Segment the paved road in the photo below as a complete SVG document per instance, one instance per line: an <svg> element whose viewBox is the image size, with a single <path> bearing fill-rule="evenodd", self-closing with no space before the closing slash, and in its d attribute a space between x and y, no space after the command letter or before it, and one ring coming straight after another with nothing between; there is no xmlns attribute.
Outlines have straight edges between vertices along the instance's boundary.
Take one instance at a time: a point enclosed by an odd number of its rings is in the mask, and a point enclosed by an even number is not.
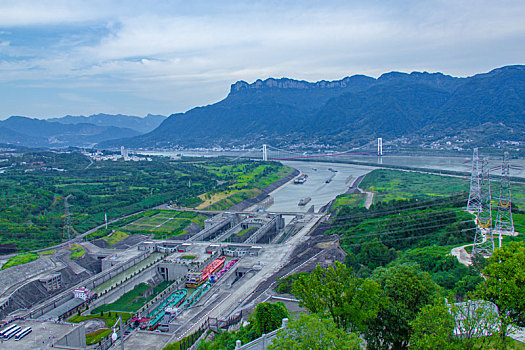
<svg viewBox="0 0 525 350"><path fill-rule="evenodd" d="M366 193L366 197L365 201L364 206L366 209L369 209L372 204L373 204L374 192L364 192Z"/></svg>
<svg viewBox="0 0 525 350"><path fill-rule="evenodd" d="M193 320L193 325L186 329L183 334L177 334L172 337L169 342L173 342L195 331L205 322L208 317L213 318L223 319L249 299L259 284L264 281L277 272L287 263L293 251L297 245L306 239L305 237L313 227L322 217L318 215L312 215L310 221L294 236L286 242L278 246L274 246L269 250L270 247L266 247L265 252L259 257L253 259L260 260L261 270L256 273L253 277L243 282L243 284L233 289L228 297L223 299L211 309L204 313L199 314L199 320Z"/></svg>
<svg viewBox="0 0 525 350"><path fill-rule="evenodd" d="M452 256L456 256L459 262L464 265L469 266L472 264L471 257L465 249L466 247L474 245L472 244L468 244L458 247L456 247L451 250L451 254Z"/></svg>

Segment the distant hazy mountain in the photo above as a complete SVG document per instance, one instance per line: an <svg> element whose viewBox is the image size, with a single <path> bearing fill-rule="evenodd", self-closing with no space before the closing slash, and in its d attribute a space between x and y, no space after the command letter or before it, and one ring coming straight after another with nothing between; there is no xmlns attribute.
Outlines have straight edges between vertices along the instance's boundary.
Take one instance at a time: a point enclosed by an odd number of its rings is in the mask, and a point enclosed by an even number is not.
<svg viewBox="0 0 525 350"><path fill-rule="evenodd" d="M42 120L16 116L13 116L4 121L0 121L0 143L7 143L11 144L35 147L65 147L70 146L89 147L100 142L116 138L124 138L139 135L140 133L134 130L127 128L120 128L112 126L100 126L86 123L74 124L63 124L46 120Z"/></svg>
<svg viewBox="0 0 525 350"><path fill-rule="evenodd" d="M69 115L64 117L48 119L46 120L57 122L64 124L75 124L86 123L101 126L114 126L114 127L131 129L135 130L142 134L152 131L160 125L167 117L160 115L155 115L149 114L145 117L131 116L119 114L118 115L96 114L97 115L83 116L73 116Z"/></svg>
<svg viewBox="0 0 525 350"><path fill-rule="evenodd" d="M362 144L380 136L389 139L405 136L416 138L426 135L437 137L448 135L461 135L481 140L500 139L525 140L525 66L509 66L466 78L458 78L438 73L408 73L393 72L384 74L377 79L361 75L348 77L338 81L312 83L287 79L276 79L258 80L252 84L241 81L232 85L229 95L223 100L211 105L195 108L184 113L173 114L156 129L146 134L127 139L102 142L99 147L114 147L122 144L131 147L204 146L274 143L309 142L324 142L332 144Z"/></svg>

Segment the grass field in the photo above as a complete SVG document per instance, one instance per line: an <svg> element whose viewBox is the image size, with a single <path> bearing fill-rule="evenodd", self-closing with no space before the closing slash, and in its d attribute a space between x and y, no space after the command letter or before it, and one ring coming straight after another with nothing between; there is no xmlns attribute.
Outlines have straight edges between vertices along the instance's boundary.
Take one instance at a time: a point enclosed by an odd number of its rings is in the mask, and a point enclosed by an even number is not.
<svg viewBox="0 0 525 350"><path fill-rule="evenodd" d="M20 254L10 258L1 268L1 270L7 269L7 268L27 263L38 259L39 255L35 253L23 253L21 254Z"/></svg>
<svg viewBox="0 0 525 350"><path fill-rule="evenodd" d="M55 253L55 250L53 249L49 250L47 250L39 252L38 254L41 256L51 255Z"/></svg>
<svg viewBox="0 0 525 350"><path fill-rule="evenodd" d="M121 241L129 236L129 235L121 231L117 231L119 230L115 231L109 235L103 238L101 238L109 244L109 245L113 245Z"/></svg>
<svg viewBox="0 0 525 350"><path fill-rule="evenodd" d="M81 257L84 256L85 252L84 248L81 245L77 244L73 244L69 249L72 253L70 257L71 260L73 260Z"/></svg>
<svg viewBox="0 0 525 350"><path fill-rule="evenodd" d="M208 209L213 210L226 210L232 206L241 202L246 199L255 197L262 192L258 189L250 189L252 190L228 191L228 192L232 194L221 200L209 206Z"/></svg>
<svg viewBox="0 0 525 350"><path fill-rule="evenodd" d="M90 312L94 315L100 314L100 312L117 311L134 313L140 309L140 308L166 288L168 287L171 282L165 281L154 287L146 283L141 283L130 291L124 294L117 300L114 303L101 305ZM152 288L152 292L148 297L144 296L146 292Z"/></svg>
<svg viewBox="0 0 525 350"><path fill-rule="evenodd" d="M519 206L523 211L525 208L525 184L521 183L512 183L511 186L512 199L512 203L516 206ZM499 194L499 187L496 187L497 190L496 193Z"/></svg>
<svg viewBox="0 0 525 350"><path fill-rule="evenodd" d="M104 312L103 314L89 315L75 315L68 319L68 322L75 323L79 323L86 320L99 319L104 321L106 327L113 327L117 321L120 315L122 316L122 321L127 322L133 314L125 312Z"/></svg>
<svg viewBox="0 0 525 350"><path fill-rule="evenodd" d="M112 333L113 331L112 329L104 328L91 333L86 334L86 344L89 345L95 344Z"/></svg>
<svg viewBox="0 0 525 350"><path fill-rule="evenodd" d="M186 233L184 229L192 223L194 223L204 228L204 222L207 218L206 216L193 212L185 212L169 210L155 210L150 212L154 215L147 215L140 218L127 224L121 228L123 231L131 233L153 233L155 238L159 238L177 236Z"/></svg>
<svg viewBox="0 0 525 350"><path fill-rule="evenodd" d="M111 326L112 328L117 321L120 315L122 316L122 321L127 322L133 314L130 313L118 312L110 312L112 313L107 313L95 315L75 315L68 319L68 322L75 323L79 323L83 321L95 319L102 320L104 321L107 328L103 328L91 333L86 334L86 342L88 345L95 344L108 335L112 332Z"/></svg>
<svg viewBox="0 0 525 350"><path fill-rule="evenodd" d="M469 188L469 180L463 178L403 171L383 169L376 169L365 176L360 186L363 190L368 191L375 192L374 203L382 201L399 200L414 198L443 197L455 193L468 192Z"/></svg>
<svg viewBox="0 0 525 350"><path fill-rule="evenodd" d="M339 208L344 206L355 207L363 207L366 198L366 194L364 193L358 193L354 194L342 194L337 196L331 210L335 210Z"/></svg>
<svg viewBox="0 0 525 350"><path fill-rule="evenodd" d="M261 189L282 178L292 173L294 169L277 163L259 164L255 162L248 163L228 163L218 166L204 165L203 167L208 171L212 173L220 179L230 184L225 190L215 192L202 194L198 197L203 201L196 209L224 210L246 199L254 197L261 193Z"/></svg>

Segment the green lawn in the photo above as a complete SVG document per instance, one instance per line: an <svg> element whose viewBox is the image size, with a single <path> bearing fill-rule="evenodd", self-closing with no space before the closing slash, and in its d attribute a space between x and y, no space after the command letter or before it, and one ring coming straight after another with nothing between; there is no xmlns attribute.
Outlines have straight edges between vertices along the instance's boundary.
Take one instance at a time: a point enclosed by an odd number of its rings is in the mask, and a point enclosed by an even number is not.
<svg viewBox="0 0 525 350"><path fill-rule="evenodd" d="M47 250L39 252L38 254L41 256L51 255L55 253L55 250L53 249L49 250Z"/></svg>
<svg viewBox="0 0 525 350"><path fill-rule="evenodd" d="M103 320L105 322L105 326L109 328L114 326L118 319L121 314L122 318L122 321L125 322L131 318L132 314L125 312L104 312L103 314L89 315L75 315L68 319L68 322L75 323L79 323L86 320L97 319Z"/></svg>
<svg viewBox="0 0 525 350"><path fill-rule="evenodd" d="M84 248L81 245L77 244L73 244L69 249L72 253L70 257L71 260L73 260L81 257L84 256L85 252Z"/></svg>
<svg viewBox="0 0 525 350"><path fill-rule="evenodd" d="M152 210L145 213L139 218L120 227L121 228L118 229L130 234L143 233L153 233L155 238L160 238L177 236L186 233L184 229L192 223L199 225L200 227L204 227L204 221L208 218L201 214L193 212L183 212L171 210Z"/></svg>
<svg viewBox="0 0 525 350"><path fill-rule="evenodd" d="M355 194L346 194L338 195L336 198L334 203L332 207L332 210L336 210L337 208L345 206L354 207L362 207L364 204L366 198L366 194L364 193L359 193Z"/></svg>
<svg viewBox="0 0 525 350"><path fill-rule="evenodd" d="M212 210L226 210L232 206L241 202L246 199L255 197L262 192L258 189L253 189L249 190L244 190L235 192L231 195L207 207L207 209Z"/></svg>
<svg viewBox="0 0 525 350"><path fill-rule="evenodd" d="M101 305L90 312L94 315L100 314L100 312L117 311L134 313L140 309L144 305L151 300L162 291L169 286L171 282L165 281L152 288L152 286L146 283L141 283L130 291L124 294L117 300L114 303ZM152 294L147 297L143 296L149 289L153 289Z"/></svg>
<svg viewBox="0 0 525 350"><path fill-rule="evenodd" d="M23 264L25 264L38 259L39 255L35 253L23 253L12 257L2 266L1 270L7 269L7 268Z"/></svg>
<svg viewBox="0 0 525 350"><path fill-rule="evenodd" d="M511 347L512 349L521 350L525 350L525 343L520 342L513 339L510 339L511 343Z"/></svg>
<svg viewBox="0 0 525 350"><path fill-rule="evenodd" d="M75 323L79 323L86 320L97 319L105 321L105 328L100 329L94 332L86 334L86 342L88 345L97 343L103 338L111 333L112 331L111 327L113 327L121 314L123 323L129 320L132 315L131 313L118 312L112 312L110 313L106 312L102 314L104 315L99 314L95 315L75 315L68 319L68 322Z"/></svg>
<svg viewBox="0 0 525 350"><path fill-rule="evenodd" d="M113 245L121 241L127 237L129 235L121 231L114 231L113 233L103 238L109 245Z"/></svg>
<svg viewBox="0 0 525 350"><path fill-rule="evenodd" d="M400 200L414 198L445 197L454 193L468 192L469 186L469 180L463 178L430 174L384 169L376 169L366 175L360 185L363 190L368 191L375 192L374 203L381 201Z"/></svg>
<svg viewBox="0 0 525 350"><path fill-rule="evenodd" d="M86 344L89 345L95 344L112 333L114 331L111 329L103 328L91 333L86 334Z"/></svg>
<svg viewBox="0 0 525 350"><path fill-rule="evenodd" d="M221 165L204 165L202 166L215 175L220 179L227 182L228 186L224 190L206 194L199 196L204 202L198 207L202 209L206 207L211 210L225 210L234 205L246 199L254 197L261 193L261 189L282 178L292 173L294 169L277 163L271 162L261 164L260 162L254 162L236 163L226 162Z"/></svg>
<svg viewBox="0 0 525 350"><path fill-rule="evenodd" d="M254 228L253 227L249 227L247 228L242 230L238 233L235 235L240 236L242 236L248 232L252 230L252 232Z"/></svg>

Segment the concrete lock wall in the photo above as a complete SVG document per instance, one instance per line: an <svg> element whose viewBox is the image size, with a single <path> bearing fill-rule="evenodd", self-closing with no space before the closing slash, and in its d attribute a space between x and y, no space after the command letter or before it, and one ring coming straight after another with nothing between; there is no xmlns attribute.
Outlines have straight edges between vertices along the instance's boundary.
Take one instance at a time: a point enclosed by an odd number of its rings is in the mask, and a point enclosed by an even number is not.
<svg viewBox="0 0 525 350"><path fill-rule="evenodd" d="M98 275L90 278L80 285L89 289L93 289L108 280L145 259L152 253L148 252L144 252L144 253L120 265ZM72 291L79 286L76 286L69 289L58 296L52 301L36 309L31 315L32 318L41 316L60 305L74 298L73 297Z"/></svg>
<svg viewBox="0 0 525 350"><path fill-rule="evenodd" d="M85 329L84 325L79 325L81 326L76 327L70 332L56 342L56 345L61 346L84 349L86 346L86 336Z"/></svg>
<svg viewBox="0 0 525 350"><path fill-rule="evenodd" d="M188 273L189 269L187 265L178 263L170 262L162 262L157 265L157 270L160 275L168 281L172 281L177 280Z"/></svg>

